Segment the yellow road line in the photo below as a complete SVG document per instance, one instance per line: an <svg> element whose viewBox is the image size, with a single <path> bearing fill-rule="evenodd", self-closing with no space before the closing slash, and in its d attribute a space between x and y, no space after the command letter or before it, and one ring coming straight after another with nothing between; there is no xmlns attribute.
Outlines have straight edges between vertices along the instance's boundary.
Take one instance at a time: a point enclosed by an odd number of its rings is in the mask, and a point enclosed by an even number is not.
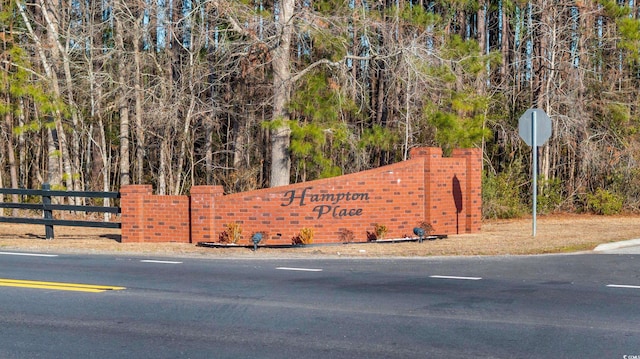
<svg viewBox="0 0 640 359"><path fill-rule="evenodd" d="M53 282L23 280L7 279L0 278L0 286L11 287L33 288L38 289L48 289L70 291L92 292L95 293L111 290L121 290L126 289L125 287L111 286L97 285L73 283Z"/></svg>

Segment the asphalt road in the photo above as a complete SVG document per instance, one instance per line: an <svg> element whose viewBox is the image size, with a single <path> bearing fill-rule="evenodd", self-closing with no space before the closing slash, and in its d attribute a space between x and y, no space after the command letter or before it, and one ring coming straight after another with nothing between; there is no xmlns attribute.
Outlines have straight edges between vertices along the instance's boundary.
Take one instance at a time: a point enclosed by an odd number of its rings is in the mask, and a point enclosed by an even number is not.
<svg viewBox="0 0 640 359"><path fill-rule="evenodd" d="M629 358L640 355L640 256L605 254L407 259L333 259L329 260L253 259L184 259L67 255L48 257L19 255L2 252L0 262L0 358L548 358Z"/></svg>

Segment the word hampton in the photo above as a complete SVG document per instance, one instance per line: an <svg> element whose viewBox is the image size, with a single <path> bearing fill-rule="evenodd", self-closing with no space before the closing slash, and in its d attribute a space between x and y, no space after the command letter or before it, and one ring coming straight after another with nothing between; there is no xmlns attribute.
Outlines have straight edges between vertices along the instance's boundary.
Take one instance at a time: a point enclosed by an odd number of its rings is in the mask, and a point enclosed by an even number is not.
<svg viewBox="0 0 640 359"><path fill-rule="evenodd" d="M306 187L299 192L296 190L291 190L284 193L285 202L280 205L286 207L292 205L306 206L308 204L316 204L312 210L317 214L317 220L326 215L329 215L334 218L339 219L346 217L350 217L361 216L363 209L360 207L347 207L343 203L352 202L361 202L369 201L369 193L363 193L342 192L334 193L311 193L312 187Z"/></svg>

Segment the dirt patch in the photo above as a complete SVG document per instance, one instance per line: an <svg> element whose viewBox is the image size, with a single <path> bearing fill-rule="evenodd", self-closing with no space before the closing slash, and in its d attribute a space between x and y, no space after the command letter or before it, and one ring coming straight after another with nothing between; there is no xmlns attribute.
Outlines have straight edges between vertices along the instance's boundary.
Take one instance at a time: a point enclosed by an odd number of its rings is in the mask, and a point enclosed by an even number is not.
<svg viewBox="0 0 640 359"><path fill-rule="evenodd" d="M0 251L17 250L51 253L127 254L132 255L225 257L287 257L340 256L363 257L412 256L486 255L533 254L587 251L602 243L640 238L640 215L611 216L569 215L539 216L537 220L537 235L533 238L531 218L511 220L492 220L483 222L481 234L450 235L445 239L422 242L353 244L281 249L261 248L256 252L246 248L210 248L180 243L120 243L120 230L74 227L55 227L55 240L44 240L44 226L0 223Z"/></svg>

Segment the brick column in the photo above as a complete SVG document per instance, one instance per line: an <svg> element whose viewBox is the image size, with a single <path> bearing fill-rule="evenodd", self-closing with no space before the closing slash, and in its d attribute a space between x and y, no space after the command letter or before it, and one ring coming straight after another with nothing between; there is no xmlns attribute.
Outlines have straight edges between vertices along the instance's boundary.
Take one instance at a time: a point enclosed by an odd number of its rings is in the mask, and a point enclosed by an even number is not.
<svg viewBox="0 0 640 359"><path fill-rule="evenodd" d="M152 185L127 185L121 187L120 191L121 199L121 215L122 231L121 242L144 242L145 238L145 225L144 202L144 197L152 194Z"/></svg>
<svg viewBox="0 0 640 359"><path fill-rule="evenodd" d="M438 147L418 147L410 149L409 158L413 159L416 158L422 157L433 158L441 158L442 156L442 149Z"/></svg>
<svg viewBox="0 0 640 359"><path fill-rule="evenodd" d="M464 196L464 207L466 208L465 229L466 233L475 233L481 231L482 215L482 150L479 148L472 148L468 149L453 149L453 157L466 158L466 190Z"/></svg>
<svg viewBox="0 0 640 359"><path fill-rule="evenodd" d="M434 198L439 190L435 181L435 175L439 168L440 162L442 158L442 149L438 147L420 147L410 149L410 159L423 158L424 162L424 195L425 199L424 208L424 221L437 226L434 222L434 212L437 212L435 207Z"/></svg>
<svg viewBox="0 0 640 359"><path fill-rule="evenodd" d="M190 192L190 205L191 241L192 243L217 241L215 229L215 202L216 198L222 196L224 191L222 186L192 186Z"/></svg>

